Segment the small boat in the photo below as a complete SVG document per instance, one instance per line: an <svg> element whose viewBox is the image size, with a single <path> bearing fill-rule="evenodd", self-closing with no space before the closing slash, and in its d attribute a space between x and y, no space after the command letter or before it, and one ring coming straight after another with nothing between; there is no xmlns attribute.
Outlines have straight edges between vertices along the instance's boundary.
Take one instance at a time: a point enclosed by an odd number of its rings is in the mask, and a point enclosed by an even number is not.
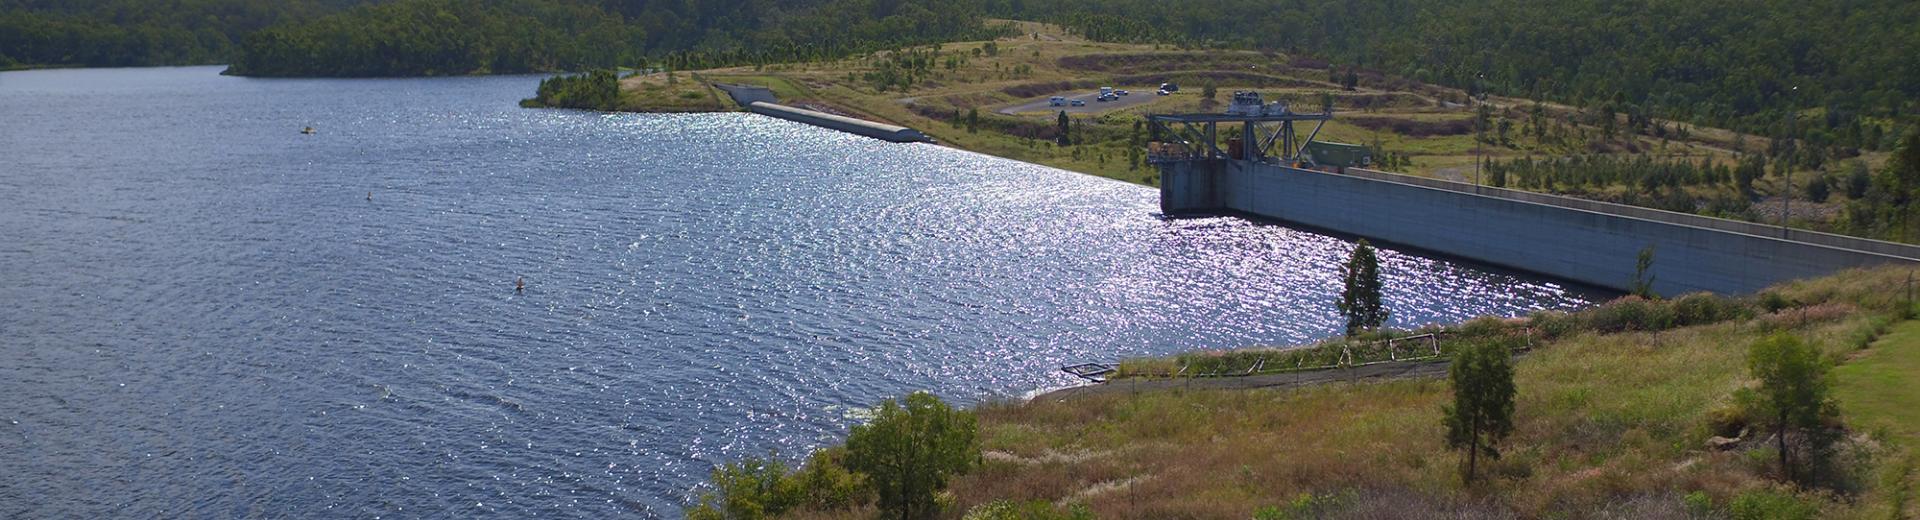
<svg viewBox="0 0 1920 520"><path fill-rule="evenodd" d="M316 131L313 127L309 126L304 128L301 132L302 134L311 135L316 133Z"/></svg>

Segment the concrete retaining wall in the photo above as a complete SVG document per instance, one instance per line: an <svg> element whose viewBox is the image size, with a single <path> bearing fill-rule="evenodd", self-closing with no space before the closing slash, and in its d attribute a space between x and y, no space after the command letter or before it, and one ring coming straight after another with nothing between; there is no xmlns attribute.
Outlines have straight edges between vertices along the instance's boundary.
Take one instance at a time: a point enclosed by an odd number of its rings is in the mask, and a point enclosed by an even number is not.
<svg viewBox="0 0 1920 520"><path fill-rule="evenodd" d="M809 110L762 101L755 101L747 105L747 109L752 112L782 119L804 123L894 142L932 142L931 138L914 129Z"/></svg>
<svg viewBox="0 0 1920 520"><path fill-rule="evenodd" d="M1670 296L1699 290L1731 294L1749 293L1783 281L1826 275L1841 269L1893 263L1917 263L1913 257L1780 238L1776 227L1771 237L1719 228L1722 224L1698 225L1632 215L1632 211L1610 212L1608 207L1579 208L1512 197L1482 195L1446 186L1423 186L1375 172L1359 172L1362 176L1327 173L1239 161L1216 160L1163 164L1162 205L1166 213L1239 212L1446 254L1603 287L1626 291L1633 278L1638 252L1651 245L1655 250L1654 291ZM1891 244L1888 252L1910 246Z"/></svg>

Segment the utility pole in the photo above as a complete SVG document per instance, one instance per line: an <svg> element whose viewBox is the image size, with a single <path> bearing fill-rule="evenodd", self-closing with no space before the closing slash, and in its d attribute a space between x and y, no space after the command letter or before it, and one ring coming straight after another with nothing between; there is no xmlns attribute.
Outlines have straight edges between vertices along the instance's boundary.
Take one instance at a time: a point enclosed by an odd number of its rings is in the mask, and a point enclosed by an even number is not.
<svg viewBox="0 0 1920 520"><path fill-rule="evenodd" d="M1485 138L1485 127L1490 121L1482 121L1478 116L1478 106L1475 119L1476 134L1474 151L1475 163L1474 184L1476 193L1481 192L1481 164L1483 156L1482 146ZM1485 106L1484 79L1484 73L1477 73L1474 87L1482 106ZM1469 96L1471 102L1473 96Z"/></svg>
<svg viewBox="0 0 1920 520"><path fill-rule="evenodd" d="M1788 221L1790 214L1790 200L1793 194L1792 172L1793 166L1790 162L1785 168L1785 184L1782 190L1782 214L1780 222L1782 237L1787 238L1789 234ZM1795 141L1795 130L1797 123L1797 109L1793 102L1799 86L1795 85L1790 88L1788 95L1789 102L1787 119L1786 138L1790 149L1796 152L1788 157L1797 156L1797 145Z"/></svg>

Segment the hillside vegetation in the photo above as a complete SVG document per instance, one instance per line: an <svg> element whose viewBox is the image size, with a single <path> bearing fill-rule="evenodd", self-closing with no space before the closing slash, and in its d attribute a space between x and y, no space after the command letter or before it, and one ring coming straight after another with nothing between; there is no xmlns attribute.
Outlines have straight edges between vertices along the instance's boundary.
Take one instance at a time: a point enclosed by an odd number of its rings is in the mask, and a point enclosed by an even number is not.
<svg viewBox="0 0 1920 520"><path fill-rule="evenodd" d="M1483 319L1449 328L1456 344L1534 345L1514 363L1514 432L1499 444L1500 458L1484 462L1481 481L1461 482L1462 455L1446 449L1442 410L1452 391L1443 378L1342 382L1304 388L1240 390L1125 389L1070 392L977 407L979 462L952 481L941 498L944 518L1887 518L1916 513L1912 412L1920 407L1907 354L1920 350L1920 328L1904 290L1909 270L1889 267L1782 285L1748 299L1695 295L1669 300L1626 298L1577 313L1546 312L1515 320ZM1840 441L1792 480L1781 473L1769 418L1751 403L1750 346L1768 341L1805 342L1833 365L1840 414L1821 429ZM841 493L831 503L799 497L770 512L803 518L867 517L874 506ZM791 474L844 491L859 489L860 477L839 465L848 448L831 448ZM758 500L753 492L732 487L742 504ZM1804 450L1798 435L1787 445Z"/></svg>
<svg viewBox="0 0 1920 520"><path fill-rule="evenodd" d="M1343 67L1302 53L1186 49L1164 45L1089 41L1061 27L1038 23L988 22L1014 31L1002 38L901 48L832 59L640 74L623 80L621 110L676 111L732 108L707 84L725 82L767 85L787 102L915 127L952 146L1150 185L1157 184L1157 168L1146 163L1145 142L1169 139L1143 123L1142 113L1218 111L1233 90L1256 90L1310 112L1331 105L1338 115L1315 138L1362 144L1372 149L1377 169L1728 218L1900 241L1920 241L1920 217L1905 204L1920 183L1920 159L1903 159L1918 128L1896 119L1861 120L1862 147L1746 133L1653 117L1643 110L1620 112L1450 88L1392 74ZM1115 103L1088 102L1088 107L1049 107L1048 95L1087 95L1102 85L1131 90L1134 95ZM1168 96L1152 95L1163 81L1186 87ZM1062 126L1059 111L1070 111Z"/></svg>

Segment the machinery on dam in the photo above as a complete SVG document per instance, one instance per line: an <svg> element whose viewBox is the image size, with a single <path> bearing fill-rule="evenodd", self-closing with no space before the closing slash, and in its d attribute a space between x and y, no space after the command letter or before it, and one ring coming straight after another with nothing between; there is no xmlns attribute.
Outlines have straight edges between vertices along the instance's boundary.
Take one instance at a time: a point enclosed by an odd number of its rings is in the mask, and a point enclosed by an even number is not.
<svg viewBox="0 0 1920 520"><path fill-rule="evenodd" d="M1302 153L1324 125L1334 117L1330 107L1318 113L1297 113L1284 101L1265 102L1260 93L1251 91L1234 92L1225 113L1162 114L1146 116L1153 138L1146 158L1152 163L1228 159L1279 164L1301 163ZM1295 122L1315 122L1313 128L1302 138ZM1222 136L1220 125L1229 124L1228 132L1235 135Z"/></svg>

